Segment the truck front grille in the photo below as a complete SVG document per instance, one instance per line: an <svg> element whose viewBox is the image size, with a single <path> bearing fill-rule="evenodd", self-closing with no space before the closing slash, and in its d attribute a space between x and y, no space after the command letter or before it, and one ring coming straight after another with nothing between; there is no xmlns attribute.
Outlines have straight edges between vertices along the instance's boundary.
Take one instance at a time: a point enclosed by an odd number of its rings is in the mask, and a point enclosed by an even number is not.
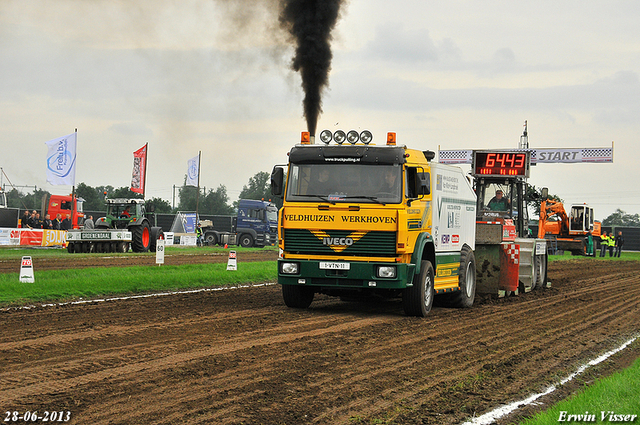
<svg viewBox="0 0 640 425"><path fill-rule="evenodd" d="M285 251L298 254L324 255L392 257L396 255L396 232L372 231L357 234L351 231L336 230L314 231L303 229L285 229L284 234ZM348 237L350 245L334 246L329 245L331 240L344 242Z"/></svg>

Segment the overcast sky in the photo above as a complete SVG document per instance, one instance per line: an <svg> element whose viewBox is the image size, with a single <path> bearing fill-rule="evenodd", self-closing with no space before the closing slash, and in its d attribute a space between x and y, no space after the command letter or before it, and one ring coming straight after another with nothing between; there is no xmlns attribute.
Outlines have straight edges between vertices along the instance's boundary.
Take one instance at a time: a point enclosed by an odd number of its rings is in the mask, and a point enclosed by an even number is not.
<svg viewBox="0 0 640 425"><path fill-rule="evenodd" d="M188 160L202 151L201 185L208 189L225 185L233 202L251 176L286 162L286 154L305 128L299 75L289 69L292 48L278 28L276 0L155 0L151 1L97 0L16 1L0 0L0 166L16 186L35 185L57 194L70 193L71 187L46 184L46 141L78 131L77 184L123 186L130 185L134 151L149 142L146 198L161 197L172 203L172 187L183 185ZM640 213L639 165L640 105L640 9L635 1L559 1L513 2L509 1L349 0L333 33L333 63L318 129L370 129L379 145L385 142L388 130L397 132L398 143L423 150L516 148L526 119L532 148L614 147L614 164L544 164L532 168L530 183L560 196L567 204L587 202L596 207L596 217L603 220L618 207L630 214Z"/></svg>

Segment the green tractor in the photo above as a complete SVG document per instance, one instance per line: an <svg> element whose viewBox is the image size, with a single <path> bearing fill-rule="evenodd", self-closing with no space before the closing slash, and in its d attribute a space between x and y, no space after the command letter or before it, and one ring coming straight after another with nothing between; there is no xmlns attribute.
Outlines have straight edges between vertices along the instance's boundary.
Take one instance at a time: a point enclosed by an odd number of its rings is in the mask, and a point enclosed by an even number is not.
<svg viewBox="0 0 640 425"><path fill-rule="evenodd" d="M156 251L157 240L163 237L163 232L161 227L152 227L146 215L144 200L140 199L107 199L107 215L98 219L95 224L96 230L119 229L125 229L131 233L131 248L133 252L141 252ZM108 249L108 251L127 252L129 247L129 242L125 241L116 242L115 249Z"/></svg>

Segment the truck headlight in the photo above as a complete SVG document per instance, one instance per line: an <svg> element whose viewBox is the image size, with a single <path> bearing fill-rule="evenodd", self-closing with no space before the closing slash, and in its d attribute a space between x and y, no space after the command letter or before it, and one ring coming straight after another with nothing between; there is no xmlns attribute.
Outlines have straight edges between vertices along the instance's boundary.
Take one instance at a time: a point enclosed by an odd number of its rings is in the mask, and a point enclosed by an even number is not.
<svg viewBox="0 0 640 425"><path fill-rule="evenodd" d="M395 278L396 276L396 267L394 266L378 266L377 269L377 277L382 278Z"/></svg>
<svg viewBox="0 0 640 425"><path fill-rule="evenodd" d="M284 274L298 274L299 272L299 263L294 263L285 262L281 263L281 273Z"/></svg>

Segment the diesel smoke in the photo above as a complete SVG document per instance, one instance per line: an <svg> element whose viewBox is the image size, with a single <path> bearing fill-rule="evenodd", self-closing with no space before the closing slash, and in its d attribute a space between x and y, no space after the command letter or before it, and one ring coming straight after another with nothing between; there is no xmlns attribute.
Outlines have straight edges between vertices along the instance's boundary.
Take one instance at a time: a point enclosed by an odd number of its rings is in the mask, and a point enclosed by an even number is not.
<svg viewBox="0 0 640 425"><path fill-rule="evenodd" d="M322 110L322 92L327 87L332 58L331 45L331 32L335 26L340 13L340 7L345 0L281 0L281 6L280 25L290 33L295 43L295 52L291 65L293 70L300 73L304 92L303 107L308 130L311 134L315 135L318 118Z"/></svg>

